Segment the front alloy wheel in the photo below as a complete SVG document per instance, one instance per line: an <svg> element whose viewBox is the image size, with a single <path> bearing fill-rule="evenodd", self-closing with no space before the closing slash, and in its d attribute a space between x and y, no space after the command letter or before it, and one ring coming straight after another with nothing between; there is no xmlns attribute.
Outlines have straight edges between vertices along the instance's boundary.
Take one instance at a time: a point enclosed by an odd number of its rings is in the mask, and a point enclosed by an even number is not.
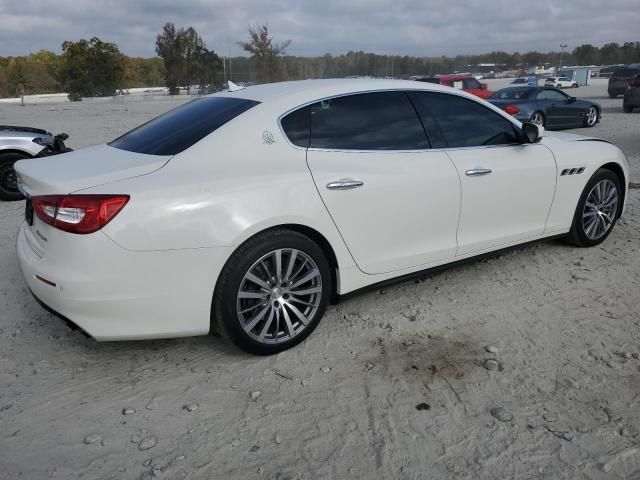
<svg viewBox="0 0 640 480"><path fill-rule="evenodd" d="M585 123L587 127L593 127L597 123L598 115L598 111L596 107L593 106L589 107L589 108L585 117Z"/></svg>
<svg viewBox="0 0 640 480"><path fill-rule="evenodd" d="M329 264L322 249L309 238L299 233L287 230L272 230L257 235L240 246L228 261L221 273L215 290L212 313L212 328L246 352L264 355L276 353L292 347L306 338L318 324L328 304L332 288L332 278Z"/></svg>
<svg viewBox="0 0 640 480"><path fill-rule="evenodd" d="M575 213L571 229L567 238L568 243L581 247L588 247L597 245L606 239L611 232L619 216L621 203L623 199L623 192L619 177L610 170L600 169L590 178L579 200Z"/></svg>

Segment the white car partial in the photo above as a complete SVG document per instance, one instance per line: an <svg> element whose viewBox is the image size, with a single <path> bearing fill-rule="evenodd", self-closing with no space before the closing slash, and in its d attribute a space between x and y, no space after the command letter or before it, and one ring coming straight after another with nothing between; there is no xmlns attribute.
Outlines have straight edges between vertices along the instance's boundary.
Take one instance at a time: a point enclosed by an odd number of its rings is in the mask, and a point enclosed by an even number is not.
<svg viewBox="0 0 640 480"><path fill-rule="evenodd" d="M549 86L559 88L578 88L579 84L575 81L570 79L567 77L552 77L545 80L545 86Z"/></svg>
<svg viewBox="0 0 640 480"><path fill-rule="evenodd" d="M17 254L27 285L41 304L97 340L127 340L202 335L215 331L249 353L270 354L290 348L305 339L318 324L328 304L347 293L395 279L412 276L528 242L560 236L579 248L597 245L607 238L623 211L629 177L628 161L618 147L593 137L543 132L543 127L519 122L498 108L470 94L446 86L402 80L344 79L299 81L253 86L199 98L159 117L111 142L46 159L29 159L15 163L19 187L27 198L25 218L17 239Z"/></svg>

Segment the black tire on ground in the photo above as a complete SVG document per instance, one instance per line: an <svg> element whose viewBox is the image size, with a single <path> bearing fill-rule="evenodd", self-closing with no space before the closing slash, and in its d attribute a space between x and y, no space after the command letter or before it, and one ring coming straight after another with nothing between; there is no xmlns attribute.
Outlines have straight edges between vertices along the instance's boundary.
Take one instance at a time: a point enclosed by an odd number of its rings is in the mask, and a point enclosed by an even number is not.
<svg viewBox="0 0 640 480"><path fill-rule="evenodd" d="M214 292L211 319L212 332L218 333L244 351L260 355L270 355L289 349L303 341L317 326L330 300L332 291L332 278L330 265L322 249L305 235L287 229L278 229L260 233L243 243L231 256L221 272ZM322 288L317 309L303 330L288 340L277 343L262 342L250 336L242 327L237 309L239 289L245 275L258 260L269 253L280 249L295 249L305 254L311 258L319 270Z"/></svg>
<svg viewBox="0 0 640 480"><path fill-rule="evenodd" d="M621 210L621 202L623 202L623 192L619 178L613 171L606 169L598 169L587 183L581 195L576 208L570 232L565 239L569 243L578 247L591 247L602 243L609 235L615 226ZM603 180L610 180L614 185L617 190L618 198L618 206L616 214L612 224L606 233L597 239L590 239L585 232L583 221L583 213L588 196L594 186Z"/></svg>
<svg viewBox="0 0 640 480"><path fill-rule="evenodd" d="M610 99L614 99L618 96L617 95L612 93L608 93Z"/></svg>
<svg viewBox="0 0 640 480"><path fill-rule="evenodd" d="M30 158L29 155L11 152L11 153L0 154L0 199L7 201L11 201L20 200L24 198L16 186L16 174L13 166L16 161L28 158Z"/></svg>
<svg viewBox="0 0 640 480"><path fill-rule="evenodd" d="M633 107L623 105L623 109L624 113L632 113L633 111Z"/></svg>

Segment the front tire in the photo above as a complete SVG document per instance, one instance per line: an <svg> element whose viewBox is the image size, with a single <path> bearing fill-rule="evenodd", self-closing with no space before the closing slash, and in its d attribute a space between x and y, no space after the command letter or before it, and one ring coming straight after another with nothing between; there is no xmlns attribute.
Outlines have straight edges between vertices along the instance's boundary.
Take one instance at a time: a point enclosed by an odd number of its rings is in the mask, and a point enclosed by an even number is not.
<svg viewBox="0 0 640 480"><path fill-rule="evenodd" d="M595 106L591 106L587 111L587 112L584 118L584 126L590 128L595 126L598 120L598 110Z"/></svg>
<svg viewBox="0 0 640 480"><path fill-rule="evenodd" d="M261 233L250 239L237 249L222 270L214 293L212 313L212 325L218 333L246 352L261 355L270 355L291 348L301 342L316 328L329 302L332 290L332 276L328 260L320 247L306 236L292 231L279 229Z"/></svg>
<svg viewBox="0 0 640 480"><path fill-rule="evenodd" d="M19 160L30 158L29 156L18 153L7 153L0 156L0 199L10 201L20 200L24 198L17 187L17 179L14 167L15 162Z"/></svg>
<svg viewBox="0 0 640 480"><path fill-rule="evenodd" d="M591 178L585 187L577 205L571 229L567 238L568 242L579 247L590 247L602 243L610 234L617 220L623 198L619 177L611 171L606 169L599 169Z"/></svg>

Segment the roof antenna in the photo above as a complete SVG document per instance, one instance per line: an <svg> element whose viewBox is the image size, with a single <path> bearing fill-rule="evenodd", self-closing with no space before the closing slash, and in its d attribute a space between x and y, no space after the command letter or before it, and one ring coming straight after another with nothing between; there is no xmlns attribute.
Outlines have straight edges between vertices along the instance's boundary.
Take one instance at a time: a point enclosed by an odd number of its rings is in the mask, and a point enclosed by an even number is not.
<svg viewBox="0 0 640 480"><path fill-rule="evenodd" d="M227 83L228 91L231 92L232 92L244 89L246 87L244 86L238 85L229 80Z"/></svg>

